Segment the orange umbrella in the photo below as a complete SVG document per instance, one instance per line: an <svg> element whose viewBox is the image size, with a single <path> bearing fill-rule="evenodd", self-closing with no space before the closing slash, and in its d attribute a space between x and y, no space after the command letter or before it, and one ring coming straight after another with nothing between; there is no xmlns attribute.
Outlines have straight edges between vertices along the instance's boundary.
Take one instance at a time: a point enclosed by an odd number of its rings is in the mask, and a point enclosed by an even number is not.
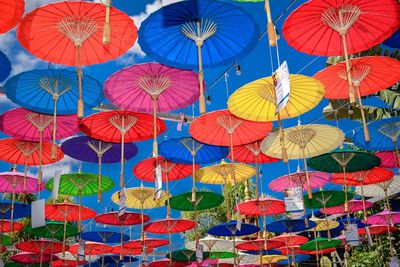
<svg viewBox="0 0 400 267"><path fill-rule="evenodd" d="M0 8L1 12L0 19L0 33L4 33L12 29L21 20L24 13L24 10L25 4L24 0L15 0L11 1L7 0L1 0L0 3Z"/></svg>
<svg viewBox="0 0 400 267"><path fill-rule="evenodd" d="M83 117L82 82L82 73L81 69L82 65L99 64L116 58L124 54L127 50L133 46L137 38L137 29L132 19L124 13L116 9L102 4L83 1L72 2L63 1L65 2L52 3L38 8L26 15L20 24L17 30L17 37L23 47L39 58L53 63L71 66L77 66L77 72L79 84L78 116Z"/></svg>

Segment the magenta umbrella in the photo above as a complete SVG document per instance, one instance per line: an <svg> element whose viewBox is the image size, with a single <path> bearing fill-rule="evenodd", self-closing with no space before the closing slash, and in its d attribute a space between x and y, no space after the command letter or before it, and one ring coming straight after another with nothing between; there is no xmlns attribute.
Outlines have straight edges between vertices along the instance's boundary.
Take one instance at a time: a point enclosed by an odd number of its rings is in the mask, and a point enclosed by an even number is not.
<svg viewBox="0 0 400 267"><path fill-rule="evenodd" d="M131 66L123 69L110 76L104 85L104 94L112 103L126 110L137 112L150 113L154 113L154 133L153 154L154 158L158 156L157 147L156 117L158 112L165 112L182 108L196 102L199 96L199 92L198 75L192 71L173 68L157 63L147 63Z"/></svg>
<svg viewBox="0 0 400 267"><path fill-rule="evenodd" d="M400 222L400 212L393 212L386 209L383 210L383 211L372 215L367 218L368 219L368 223L373 224L386 225L387 227L387 232L390 243L390 249L391 257L395 256L394 255L393 246L392 242L391 235L390 225L399 224Z"/></svg>
<svg viewBox="0 0 400 267"><path fill-rule="evenodd" d="M338 205L340 206L335 206L327 208L324 208L320 209L321 212L325 214L331 215L336 214L342 214L346 213L344 205ZM355 212L362 211L364 210L363 203L361 200L350 200L348 203L348 212L351 213ZM373 205L373 203L368 201L365 201L365 207L366 209L372 207Z"/></svg>
<svg viewBox="0 0 400 267"><path fill-rule="evenodd" d="M76 115L60 115L55 117L52 115L38 113L22 108L16 108L2 114L0 120L0 129L6 134L15 138L16 139L26 141L39 141L39 161L38 182L40 183L42 179L42 153L43 141L53 141L53 145L51 153L53 159L55 158L56 146L56 139L61 139L72 136L79 132L79 125L80 121Z"/></svg>
<svg viewBox="0 0 400 267"><path fill-rule="evenodd" d="M308 189L306 174L307 173L298 171L289 175L285 175L277 178L273 180L269 183L269 187L272 191L279 192L283 192L287 188L291 188L301 186L303 189L303 191L307 191ZM309 172L309 178L312 189L319 188L327 184L331 181L331 174L323 172L313 171L315 172Z"/></svg>
<svg viewBox="0 0 400 267"><path fill-rule="evenodd" d="M13 225L15 194L21 194L34 193L39 192L45 189L45 184L43 183L38 184L38 179L31 176L28 176L23 173L17 172L15 168L9 172L0 172L0 193L10 193L12 197L11 202L11 210L10 227L12 231Z"/></svg>
<svg viewBox="0 0 400 267"><path fill-rule="evenodd" d="M381 163L379 166L379 167L386 168L400 168L399 164L399 160L397 156L395 151L384 151L380 152L376 152L373 154L377 156L381 159Z"/></svg>

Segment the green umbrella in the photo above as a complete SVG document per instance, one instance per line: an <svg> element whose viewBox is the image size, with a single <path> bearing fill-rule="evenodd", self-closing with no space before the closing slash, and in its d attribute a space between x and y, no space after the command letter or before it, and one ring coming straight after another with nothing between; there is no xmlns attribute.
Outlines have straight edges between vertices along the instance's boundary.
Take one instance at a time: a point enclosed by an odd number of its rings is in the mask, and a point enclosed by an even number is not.
<svg viewBox="0 0 400 267"><path fill-rule="evenodd" d="M189 192L174 196L169 199L171 208L176 210L185 211L196 211L210 209L218 206L222 204L225 198L221 195L216 193L204 191L197 191L196 194L196 202L193 206L192 199L192 192Z"/></svg>
<svg viewBox="0 0 400 267"><path fill-rule="evenodd" d="M238 255L232 252L226 251L218 251L216 252L210 252L204 253L208 256L205 258L214 259L224 259L233 258L237 256Z"/></svg>
<svg viewBox="0 0 400 267"><path fill-rule="evenodd" d="M64 231L64 222L48 221L44 226L33 228L29 225L24 228L24 232L25 232L31 237L40 237L56 239L62 240L63 239ZM76 236L79 234L78 227L71 224L66 224L66 238L69 237Z"/></svg>
<svg viewBox="0 0 400 267"><path fill-rule="evenodd" d="M325 191L313 192L313 198L309 199L307 195L304 195L303 200L304 198L304 204L306 208L315 209L325 208L330 207L341 205L345 202L345 198L346 192L342 191L328 190ZM355 196L353 195L355 194L347 192L347 194L350 198L351 199Z"/></svg>
<svg viewBox="0 0 400 267"><path fill-rule="evenodd" d="M60 194L72 196L83 196L94 195L98 194L99 190L98 178L98 174L85 173L81 172L76 172L78 173L66 174L61 175L60 180L58 193ZM101 192L105 192L111 190L114 186L114 181L110 178L102 175L101 186ZM51 178L46 184L46 188L50 191L52 191L54 182L54 178Z"/></svg>
<svg viewBox="0 0 400 267"><path fill-rule="evenodd" d="M171 257L173 261L191 262L196 261L196 251L192 250L184 249L180 249L182 250L177 250L167 254L166 256L169 260Z"/></svg>
<svg viewBox="0 0 400 267"><path fill-rule="evenodd" d="M14 243L13 242L13 241L11 237L7 235L1 234L0 235L1 245L4 246L8 246Z"/></svg>
<svg viewBox="0 0 400 267"><path fill-rule="evenodd" d="M368 170L373 168L379 166L380 162L380 158L375 155L367 152L363 152L355 150L350 150L340 149L332 152L326 153L319 156L313 157L307 161L307 165L312 169L324 172L331 173L354 172L364 170Z"/></svg>
<svg viewBox="0 0 400 267"><path fill-rule="evenodd" d="M312 250L314 251L337 247L341 245L341 241L339 240L330 240L327 238L318 237L314 239L313 239L302 245L300 247L301 250Z"/></svg>

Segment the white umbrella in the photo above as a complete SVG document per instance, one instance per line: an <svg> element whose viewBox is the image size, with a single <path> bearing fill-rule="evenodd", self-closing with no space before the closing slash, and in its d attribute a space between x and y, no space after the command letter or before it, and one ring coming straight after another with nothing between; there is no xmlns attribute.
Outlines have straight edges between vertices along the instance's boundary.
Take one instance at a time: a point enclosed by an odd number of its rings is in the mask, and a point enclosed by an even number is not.
<svg viewBox="0 0 400 267"><path fill-rule="evenodd" d="M207 235L207 236L201 239L199 239L199 243L203 245L203 251L206 252L212 252L229 251L233 251L234 247L233 246L233 241L231 240L216 238L210 235ZM190 241L192 242L187 242L185 245L186 249L192 250L196 250L196 242L194 241ZM240 240L237 240L236 238L235 243L236 245L241 243L244 241Z"/></svg>

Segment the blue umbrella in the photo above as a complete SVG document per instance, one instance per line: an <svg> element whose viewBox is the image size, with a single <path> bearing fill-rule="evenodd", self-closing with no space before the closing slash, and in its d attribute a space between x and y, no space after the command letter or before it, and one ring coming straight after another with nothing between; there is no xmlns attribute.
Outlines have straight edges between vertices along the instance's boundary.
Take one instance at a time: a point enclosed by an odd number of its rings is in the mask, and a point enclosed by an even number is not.
<svg viewBox="0 0 400 267"><path fill-rule="evenodd" d="M362 221L361 219L355 218L350 218L349 220L347 219L342 219L338 221L343 228L345 228L343 227L349 223L353 224L357 224L357 227L360 228L364 228L366 226Z"/></svg>
<svg viewBox="0 0 400 267"><path fill-rule="evenodd" d="M5 54L1 51L0 52L0 82L2 82L7 78L11 71L12 67L11 68L11 63Z"/></svg>
<svg viewBox="0 0 400 267"><path fill-rule="evenodd" d="M280 261L275 264L282 265L292 265L292 263L300 262L305 261L311 258L311 255L299 254L295 254L294 256L292 255L287 255L288 259L286 260Z"/></svg>
<svg viewBox="0 0 400 267"><path fill-rule="evenodd" d="M159 154L168 160L173 162L185 164L207 164L217 162L224 158L228 155L229 151L228 147L217 146L205 144L197 141L191 137L181 137L179 138L175 138L169 139L164 141L159 144Z"/></svg>
<svg viewBox="0 0 400 267"><path fill-rule="evenodd" d="M208 234L210 234L216 236L241 236L250 235L256 233L260 230L260 228L254 225L245 223L241 223L241 226L239 231L237 228L237 221L232 220L232 221L214 226L208 230Z"/></svg>
<svg viewBox="0 0 400 267"><path fill-rule="evenodd" d="M262 255L279 255L282 253L278 250L270 249L272 250L263 250L261 251ZM260 255L260 252L258 251L240 251L243 253L253 255Z"/></svg>
<svg viewBox="0 0 400 267"><path fill-rule="evenodd" d="M14 210L12 215L12 202L10 201L2 200L0 203L0 219L17 219L31 216L31 206L28 204L14 202Z"/></svg>
<svg viewBox="0 0 400 267"><path fill-rule="evenodd" d="M257 25L251 16L238 7L224 2L205 0L188 0L166 6L153 13L142 23L138 33L140 46L146 54L163 64L180 68L199 68L200 102L200 112L205 113L205 104L203 82L203 67L214 67L233 63L250 52L255 46L259 33Z"/></svg>
<svg viewBox="0 0 400 267"><path fill-rule="evenodd" d="M299 232L307 230L316 227L316 223L312 221L308 221L308 226L306 226L305 220L301 219L290 220L288 219L284 219L282 220L278 220L266 225L266 229L270 232L277 233L282 233Z"/></svg>
<svg viewBox="0 0 400 267"><path fill-rule="evenodd" d="M389 47L394 48L400 48L400 30L397 30L393 35L383 42L383 44Z"/></svg>
<svg viewBox="0 0 400 267"><path fill-rule="evenodd" d="M112 263L110 264L125 263L134 262L138 261L138 259L134 257L128 256L123 256L121 260L121 258L120 255L108 255L104 257L104 261L103 260L103 259L99 259L98 262L100 262L102 261L106 264Z"/></svg>
<svg viewBox="0 0 400 267"><path fill-rule="evenodd" d="M57 114L65 115L77 113L78 91L78 80L76 72L63 69L39 69L21 73L9 79L4 86L4 91L8 98L15 103L27 109L41 113L58 115ZM92 108L99 104L104 98L102 91L102 86L98 81L91 77L86 75L83 80L83 99L85 103L85 108Z"/></svg>
<svg viewBox="0 0 400 267"><path fill-rule="evenodd" d="M362 129L356 132L353 138L353 143L357 146L366 150L373 151L381 151L398 150L397 143L397 139L400 134L400 117L392 117L373 122L368 124L369 129L371 134L370 142L365 142ZM398 152L395 153L398 154Z"/></svg>
<svg viewBox="0 0 400 267"><path fill-rule="evenodd" d="M81 233L81 239L88 241L104 243L114 243L125 242L130 240L130 236L122 234L116 232L104 231L90 231L92 232L87 232Z"/></svg>

